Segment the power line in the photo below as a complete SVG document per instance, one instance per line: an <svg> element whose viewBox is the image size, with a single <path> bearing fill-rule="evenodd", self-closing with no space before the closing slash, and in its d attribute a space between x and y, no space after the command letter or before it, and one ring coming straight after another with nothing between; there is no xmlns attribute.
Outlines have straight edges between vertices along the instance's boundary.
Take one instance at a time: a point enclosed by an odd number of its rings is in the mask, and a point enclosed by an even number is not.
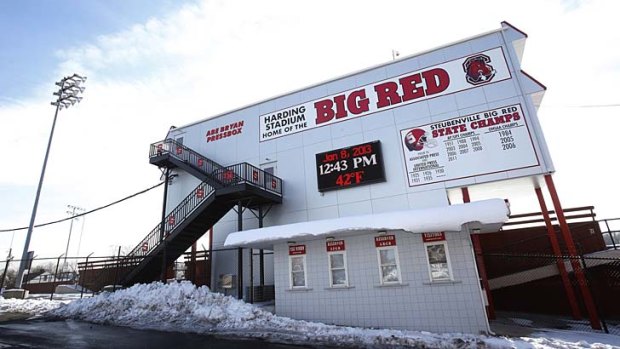
<svg viewBox="0 0 620 349"><path fill-rule="evenodd" d="M541 107L562 108L609 108L620 107L620 103L613 103L611 104L594 104L574 105L541 105Z"/></svg>
<svg viewBox="0 0 620 349"><path fill-rule="evenodd" d="M40 224L33 226L36 227L42 227L63 222L95 212L104 209L132 198L145 193L149 191L162 185L165 182L162 182L143 190L113 202L86 212L70 217L62 219ZM28 227L20 227L22 228L0 229L0 232L11 232L28 229Z"/></svg>

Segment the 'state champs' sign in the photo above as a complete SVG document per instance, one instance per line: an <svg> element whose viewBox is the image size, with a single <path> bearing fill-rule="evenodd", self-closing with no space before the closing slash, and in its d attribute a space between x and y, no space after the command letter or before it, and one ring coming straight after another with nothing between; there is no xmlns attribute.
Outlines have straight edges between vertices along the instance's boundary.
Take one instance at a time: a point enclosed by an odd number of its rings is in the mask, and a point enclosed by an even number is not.
<svg viewBox="0 0 620 349"><path fill-rule="evenodd" d="M368 85L349 90L320 99L293 106L266 114L260 116L259 138L260 142L339 122L435 97L458 92L484 85L510 79L511 77L502 48L498 47L490 50L474 54Z"/></svg>
<svg viewBox="0 0 620 349"><path fill-rule="evenodd" d="M540 165L531 138L520 104L516 104L478 113L436 122L407 129L401 130L401 141L406 167L409 186L415 186L530 167Z"/></svg>

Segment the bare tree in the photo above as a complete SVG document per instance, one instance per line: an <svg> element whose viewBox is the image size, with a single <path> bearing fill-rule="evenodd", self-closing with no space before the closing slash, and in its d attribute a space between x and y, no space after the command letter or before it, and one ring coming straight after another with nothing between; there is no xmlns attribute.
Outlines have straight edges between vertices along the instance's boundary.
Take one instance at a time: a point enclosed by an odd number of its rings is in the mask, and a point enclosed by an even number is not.
<svg viewBox="0 0 620 349"><path fill-rule="evenodd" d="M3 287L6 289L14 288L15 287L16 275L17 274L15 269L8 269L4 280ZM0 274L1 278L2 274Z"/></svg>

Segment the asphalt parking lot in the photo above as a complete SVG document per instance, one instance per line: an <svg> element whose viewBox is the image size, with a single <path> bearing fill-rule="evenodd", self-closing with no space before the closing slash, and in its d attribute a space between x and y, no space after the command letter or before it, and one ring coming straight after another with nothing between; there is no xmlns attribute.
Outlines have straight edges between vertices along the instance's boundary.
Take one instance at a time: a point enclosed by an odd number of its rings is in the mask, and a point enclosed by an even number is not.
<svg viewBox="0 0 620 349"><path fill-rule="evenodd" d="M203 335L174 332L164 332L148 330L138 330L125 327L105 326L70 320L47 320L43 319L25 320L16 315L14 319L6 321L0 323L0 349L43 348L87 348L98 349L147 348L151 349L166 348L192 348L199 349L203 348L216 349L224 348L257 349L290 349L311 348L307 346L284 345L254 340L235 340Z"/></svg>

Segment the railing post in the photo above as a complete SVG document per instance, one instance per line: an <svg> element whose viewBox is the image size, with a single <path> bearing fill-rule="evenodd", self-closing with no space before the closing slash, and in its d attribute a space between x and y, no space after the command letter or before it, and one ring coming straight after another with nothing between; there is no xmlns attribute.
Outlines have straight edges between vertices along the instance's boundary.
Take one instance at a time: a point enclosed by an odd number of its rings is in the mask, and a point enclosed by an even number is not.
<svg viewBox="0 0 620 349"><path fill-rule="evenodd" d="M80 277L81 288L80 291L80 298L84 297L83 296L85 285L85 279L87 272L88 267L88 263L89 257L95 252L91 252L86 258L84 269L84 278Z"/></svg>
<svg viewBox="0 0 620 349"><path fill-rule="evenodd" d="M54 275L54 279L53 284L56 283L57 274L60 262L61 259L64 254L62 254L58 257L57 262L57 263ZM53 300L54 290L55 289L53 289L50 296L50 300Z"/></svg>
<svg viewBox="0 0 620 349"><path fill-rule="evenodd" d="M115 292L117 283L118 281L118 270L120 266L120 262L121 246L119 246L118 250L116 266L115 270L115 274L113 286L113 292Z"/></svg>
<svg viewBox="0 0 620 349"><path fill-rule="evenodd" d="M617 249L613 235L613 234L609 226L608 221L606 218L605 220L604 220L612 243L613 249L615 250Z"/></svg>
<svg viewBox="0 0 620 349"><path fill-rule="evenodd" d="M253 249L249 247L250 264L249 269L249 289L250 293L249 294L249 301L252 305L254 302L254 281L253 274L254 270L253 265Z"/></svg>
<svg viewBox="0 0 620 349"><path fill-rule="evenodd" d="M260 248L259 253L259 284L261 288L261 292L264 294L265 275L264 264L264 250ZM263 228L263 206L261 205L258 209L258 222L259 228Z"/></svg>
<svg viewBox="0 0 620 349"><path fill-rule="evenodd" d="M164 190L164 194L162 208L161 220L160 241L161 245L163 242L162 260L161 275L160 279L165 285L166 273L166 238L165 234L166 226L166 214L167 196L167 192L169 181L170 173L170 169L167 168L165 174Z"/></svg>
<svg viewBox="0 0 620 349"><path fill-rule="evenodd" d="M242 249L240 246L238 249L238 267L237 273L238 275L237 280L238 286L237 284L238 290L238 299L243 299L243 258ZM243 212L241 202L240 200L237 205L238 225L238 231L243 231Z"/></svg>
<svg viewBox="0 0 620 349"><path fill-rule="evenodd" d="M208 260L206 259L209 258L210 260L210 252L209 250L209 255L208 257L207 251L203 246L204 254L204 259L205 279L205 283L211 290L210 269L210 264Z"/></svg>

